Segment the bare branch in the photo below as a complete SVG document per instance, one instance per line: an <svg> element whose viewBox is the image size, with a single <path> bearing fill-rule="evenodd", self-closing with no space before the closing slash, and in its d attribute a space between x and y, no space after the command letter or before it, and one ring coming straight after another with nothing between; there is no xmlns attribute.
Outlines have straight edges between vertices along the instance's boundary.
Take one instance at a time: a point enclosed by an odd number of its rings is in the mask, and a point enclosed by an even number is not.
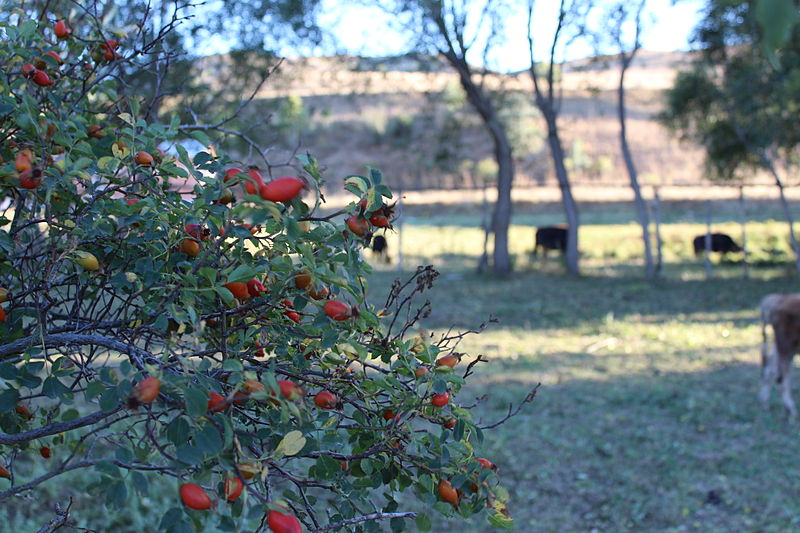
<svg viewBox="0 0 800 533"><path fill-rule="evenodd" d="M55 511L57 516L54 518L47 524L38 529L36 533L52 533L64 526L68 524L70 517L70 509L72 505L72 499L70 496L69 503L66 508L62 508L59 503L55 503Z"/></svg>
<svg viewBox="0 0 800 533"><path fill-rule="evenodd" d="M339 530L344 527L361 523L373 520L382 520L396 518L414 518L418 514L414 512L408 512L386 513L377 512L366 515L345 520L331 524L318 529L313 530L315 533L327 531Z"/></svg>

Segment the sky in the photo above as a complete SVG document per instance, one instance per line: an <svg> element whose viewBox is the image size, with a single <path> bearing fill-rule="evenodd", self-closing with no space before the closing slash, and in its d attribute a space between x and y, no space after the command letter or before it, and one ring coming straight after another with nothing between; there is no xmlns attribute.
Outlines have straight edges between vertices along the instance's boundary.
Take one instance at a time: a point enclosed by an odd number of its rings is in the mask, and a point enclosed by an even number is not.
<svg viewBox="0 0 800 533"><path fill-rule="evenodd" d="M387 31L393 19L377 7L368 8L343 0L323 0L321 24L332 31L338 49L344 52L357 53L364 55L393 55L408 49L407 37L396 31ZM689 38L692 30L698 21L703 2L696 0L682 0L673 6L673 0L648 0L645 18L646 28L642 41L644 49L658 51L685 50L689 48ZM517 71L528 67L528 46L526 28L526 13L519 12L506 18L506 41L491 58L490 67L503 71ZM535 37L537 59L545 57L557 16L559 0L538 0L534 11L536 32ZM561 59L574 59L594 55L591 46L577 43ZM477 53L473 60L478 61ZM523 5L527 2L516 2Z"/></svg>
<svg viewBox="0 0 800 533"><path fill-rule="evenodd" d="M350 0L322 0L319 23L332 38L327 40L323 46L310 49L285 46L277 50L280 55L291 57L310 55L330 55L335 53L370 56L384 56L397 55L409 51L413 35L396 29L396 20L378 7L380 0L375 0L373 7L364 6L365 2L354 2ZM644 18L645 26L642 38L644 50L663 51L685 50L689 48L689 37L699 18L699 11L705 3L700 0L648 0ZM527 69L529 65L526 13L517 10L504 18L504 42L493 48L487 68L508 72ZM559 0L537 0L534 15L536 60L546 59L550 40L557 18ZM202 55L228 52L234 41L216 35L204 41L200 47ZM586 43L578 42L561 53L557 60L571 60L595 55L593 48ZM476 47L473 55L467 58L474 64L481 64L480 47ZM528 3L523 0L513 0L509 2L523 7ZM476 0L475 4L482 5L482 0ZM614 0L597 0L601 3Z"/></svg>

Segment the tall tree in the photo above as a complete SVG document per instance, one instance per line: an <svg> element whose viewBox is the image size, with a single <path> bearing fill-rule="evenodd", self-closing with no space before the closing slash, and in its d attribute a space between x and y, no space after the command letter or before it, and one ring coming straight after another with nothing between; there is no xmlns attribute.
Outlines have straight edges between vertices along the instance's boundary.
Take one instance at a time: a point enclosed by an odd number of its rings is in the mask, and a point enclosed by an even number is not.
<svg viewBox="0 0 800 533"><path fill-rule="evenodd" d="M617 91L617 114L620 125L620 142L623 158L634 195L634 201L637 215L642 231L645 265L645 273L648 278L653 278L655 273L649 227L649 216L646 204L641 192L637 170L628 140L626 120L627 116L626 101L625 78L627 71L641 47L642 15L647 0L640 0L638 4L631 6L629 2L623 1L613 6L609 19L609 33L618 51L620 75ZM633 15L634 34L631 44L626 43L623 28Z"/></svg>
<svg viewBox="0 0 800 533"><path fill-rule="evenodd" d="M412 20L408 27L420 33L420 46L436 52L446 59L456 72L470 104L479 115L492 140L494 156L498 167L497 198L492 215L491 225L494 236L493 262L492 267L495 274L502 276L508 275L512 269L509 251L508 232L512 209L511 194L514 171L513 149L498 109L485 83L487 70L477 69L469 62L473 53L481 53L484 61L499 38L507 3L501 0L400 0L394 6L395 12Z"/></svg>
<svg viewBox="0 0 800 533"><path fill-rule="evenodd" d="M591 4L583 0L560 0L556 25L552 37L546 62L537 59L534 36L538 33L534 25L540 20L534 17L535 0L527 0L527 32L530 61L529 73L533 83L534 102L544 118L547 128L547 139L562 197L562 201L568 226L566 257L567 269L574 274L580 274L578 241L579 219L577 204L572 194L569 175L565 160L565 153L559 130L558 118L561 106L562 94L560 90L558 53L582 33L582 22Z"/></svg>
<svg viewBox="0 0 800 533"><path fill-rule="evenodd" d="M778 49L764 42L754 3L747 1L710 0L703 19L695 30L694 42L699 45L699 53L690 71L680 73L668 95L666 108L661 117L665 123L686 138L702 144L706 151L706 165L712 177L718 179L745 178L760 169L770 175L779 191L781 206L788 224L790 242L794 253L797 270L800 275L800 256L791 213L785 194L785 177L781 174L796 166L800 134L796 127L797 112L800 108L800 27L792 26L785 45ZM797 11L798 1L792 0L793 9Z"/></svg>

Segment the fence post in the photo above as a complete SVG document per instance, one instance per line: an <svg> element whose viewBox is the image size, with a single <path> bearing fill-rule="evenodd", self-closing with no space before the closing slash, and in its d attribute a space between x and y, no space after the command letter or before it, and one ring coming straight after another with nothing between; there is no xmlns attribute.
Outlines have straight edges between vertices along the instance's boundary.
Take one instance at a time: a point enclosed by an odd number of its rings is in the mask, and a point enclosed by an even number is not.
<svg viewBox="0 0 800 533"><path fill-rule="evenodd" d="M482 212L483 217L482 224L484 232L483 249L477 269L477 273L485 273L489 268L488 243L490 234L491 218L489 211L489 207L487 185L487 180L483 179L483 189Z"/></svg>
<svg viewBox="0 0 800 533"><path fill-rule="evenodd" d="M705 255L705 266L706 278L709 279L712 277L711 250L712 243L711 234L712 211L711 200L707 198L706 203L706 232L704 241Z"/></svg>
<svg viewBox="0 0 800 533"><path fill-rule="evenodd" d="M402 238L403 232L403 223L404 217L402 201L403 201L403 191L401 188L398 192L398 200L395 208L396 212L397 225L398 245L397 268L398 275L403 272L403 263L404 259L403 254L403 242Z"/></svg>
<svg viewBox="0 0 800 533"><path fill-rule="evenodd" d="M744 191L744 186L739 184L739 204L741 231L743 260L743 275L744 279L749 279L749 267L747 247L746 225L747 221L746 206Z"/></svg>
<svg viewBox="0 0 800 533"><path fill-rule="evenodd" d="M659 190L658 186L653 186L653 217L656 246L656 277L663 277L663 268L662 241L660 227L660 203Z"/></svg>

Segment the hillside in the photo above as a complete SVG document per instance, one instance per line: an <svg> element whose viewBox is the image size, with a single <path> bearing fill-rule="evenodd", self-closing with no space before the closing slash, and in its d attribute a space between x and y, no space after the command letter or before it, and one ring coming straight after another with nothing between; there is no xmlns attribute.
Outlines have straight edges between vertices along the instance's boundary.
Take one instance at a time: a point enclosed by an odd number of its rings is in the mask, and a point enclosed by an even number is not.
<svg viewBox="0 0 800 533"><path fill-rule="evenodd" d="M297 149L315 154L330 171L331 177L361 172L366 164L381 168L396 188L443 188L480 186L484 176L491 176L491 143L460 90L456 74L439 58L407 55L395 58L321 57L285 59L258 93L251 117L269 117L269 124L259 131L258 139L273 145L277 160ZM615 89L619 74L613 58L609 61L590 59L571 62L563 66L564 96L561 119L564 141L575 183L627 184L619 150ZM661 107L664 91L670 86L678 70L690 61L689 53L642 51L627 74L630 138L644 184L692 184L703 180L702 154L696 147L681 144L653 119ZM543 185L554 182L541 119L531 104L531 81L525 72L509 75L487 74L486 86L505 89L504 113L517 145L518 164L516 181L518 185ZM218 57L201 59L206 77L225 79L225 62Z"/></svg>

